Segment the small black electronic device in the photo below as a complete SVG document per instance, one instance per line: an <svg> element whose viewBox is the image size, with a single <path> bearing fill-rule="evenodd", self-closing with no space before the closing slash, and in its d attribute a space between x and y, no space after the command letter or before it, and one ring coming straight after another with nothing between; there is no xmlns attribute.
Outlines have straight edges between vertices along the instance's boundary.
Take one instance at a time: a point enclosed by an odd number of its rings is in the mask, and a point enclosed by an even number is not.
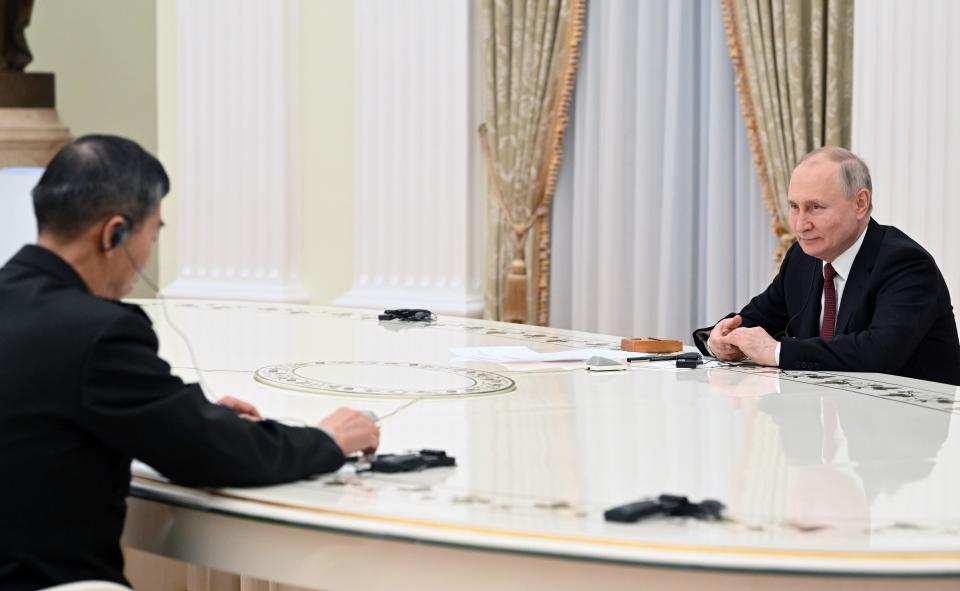
<svg viewBox="0 0 960 591"><path fill-rule="evenodd" d="M704 520L720 520L725 506L719 501L707 499L699 503L693 503L685 496L662 494L656 499L647 499L611 508L604 513L605 520L622 523L632 523L651 516L661 514L670 517L691 517Z"/></svg>
<svg viewBox="0 0 960 591"><path fill-rule="evenodd" d="M695 357L688 358L684 358L678 357L676 361L676 368L682 368L695 369L703 362L701 357L698 352Z"/></svg>
<svg viewBox="0 0 960 591"><path fill-rule="evenodd" d="M408 322L430 322L436 320L436 316L431 311L423 309L394 309L385 311L377 317L381 321L398 320Z"/></svg>
<svg viewBox="0 0 960 591"><path fill-rule="evenodd" d="M402 454L379 454L369 459L369 467L361 468L361 464L357 465L358 472L367 471L386 473L399 473L416 471L439 467L456 466L456 457L449 456L442 450L423 449L418 452Z"/></svg>
<svg viewBox="0 0 960 591"><path fill-rule="evenodd" d="M644 500L615 507L607 510L604 514L605 520L614 522L625 523L633 523L647 517L661 513L663 509L659 502L655 500Z"/></svg>
<svg viewBox="0 0 960 591"><path fill-rule="evenodd" d="M389 473L408 472L418 470L424 467L424 462L419 454L382 454L373 458L370 463L370 470L376 472Z"/></svg>
<svg viewBox="0 0 960 591"><path fill-rule="evenodd" d="M101 233L101 243L103 250L110 251L124 244L130 237L132 230L132 222L125 216L123 216L123 221L114 227L111 231L108 238L104 239L109 222L104 227Z"/></svg>
<svg viewBox="0 0 960 591"><path fill-rule="evenodd" d="M682 352L674 355L665 355L638 357L633 357L627 358L627 362L645 362L668 361L676 361L676 368L686 368L695 369L703 362L701 354L697 352Z"/></svg>
<svg viewBox="0 0 960 591"><path fill-rule="evenodd" d="M639 357L631 357L627 358L627 362L653 362L662 361L685 360L693 360L702 361L702 357L699 353L690 351L692 352L685 352L669 355L659 355Z"/></svg>

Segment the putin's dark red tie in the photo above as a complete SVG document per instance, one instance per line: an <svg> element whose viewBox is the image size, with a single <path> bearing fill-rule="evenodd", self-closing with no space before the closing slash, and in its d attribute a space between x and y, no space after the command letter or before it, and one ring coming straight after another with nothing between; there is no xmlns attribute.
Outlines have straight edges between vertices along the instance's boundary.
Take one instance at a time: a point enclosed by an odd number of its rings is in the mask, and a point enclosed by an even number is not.
<svg viewBox="0 0 960 591"><path fill-rule="evenodd" d="M836 291L833 280L836 276L836 272L830 263L826 263L823 269L824 282L823 289L823 299L824 305L821 335L823 339L828 340L832 339L835 332L837 300Z"/></svg>

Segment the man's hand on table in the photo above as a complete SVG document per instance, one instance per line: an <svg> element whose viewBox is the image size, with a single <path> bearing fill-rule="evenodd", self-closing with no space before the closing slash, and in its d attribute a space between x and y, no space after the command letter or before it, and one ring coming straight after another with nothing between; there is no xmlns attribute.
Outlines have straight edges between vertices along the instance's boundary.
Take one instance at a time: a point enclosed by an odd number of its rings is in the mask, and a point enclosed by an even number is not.
<svg viewBox="0 0 960 591"><path fill-rule="evenodd" d="M379 446L380 429L376 422L363 412L346 408L339 408L320 422L319 427L328 433L338 445L346 456L360 450L366 454L373 454Z"/></svg>
<svg viewBox="0 0 960 591"><path fill-rule="evenodd" d="M732 331L725 339L757 364L777 367L776 354L777 341L770 336L764 329L759 327L749 328L740 327Z"/></svg>
<svg viewBox="0 0 960 591"><path fill-rule="evenodd" d="M732 317L724 319L717 323L711 332L707 344L710 351L717 359L724 361L739 361L745 358L745 352L735 345L730 337L731 333L739 328L742 323L742 319L740 315L736 315Z"/></svg>
<svg viewBox="0 0 960 591"><path fill-rule="evenodd" d="M219 399L217 403L236 412L239 417L246 420L255 421L262 420L262 417L255 406L247 402L235 398L231 396L226 396Z"/></svg>
<svg viewBox="0 0 960 591"><path fill-rule="evenodd" d="M346 456L359 450L369 454L374 453L378 447L380 430L375 421L367 413L347 408L340 408L322 420L318 426L331 436ZM226 396L218 400L217 404L233 410L241 418L252 421L262 420L262 416L254 405L230 396Z"/></svg>

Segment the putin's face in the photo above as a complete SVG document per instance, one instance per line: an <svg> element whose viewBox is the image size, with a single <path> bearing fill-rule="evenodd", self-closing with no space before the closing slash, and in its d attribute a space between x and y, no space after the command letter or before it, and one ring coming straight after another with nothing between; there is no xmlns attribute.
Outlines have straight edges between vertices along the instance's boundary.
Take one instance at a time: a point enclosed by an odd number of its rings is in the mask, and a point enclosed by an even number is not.
<svg viewBox="0 0 960 591"><path fill-rule="evenodd" d="M869 191L862 189L853 197L843 195L840 180L840 164L825 157L814 157L795 168L791 178L788 194L790 224L804 253L827 262L832 262L855 242L868 222L870 197Z"/></svg>

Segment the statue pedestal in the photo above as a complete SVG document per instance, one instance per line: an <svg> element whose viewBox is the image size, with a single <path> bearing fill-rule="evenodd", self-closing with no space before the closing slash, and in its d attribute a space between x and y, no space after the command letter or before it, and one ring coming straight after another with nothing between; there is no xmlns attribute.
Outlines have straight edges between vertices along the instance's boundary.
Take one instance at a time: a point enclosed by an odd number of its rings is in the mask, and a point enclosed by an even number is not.
<svg viewBox="0 0 960 591"><path fill-rule="evenodd" d="M68 130L61 122L55 110L54 75L43 73L0 72L0 168L15 166L34 166L45 167L57 150L72 139Z"/></svg>
<svg viewBox="0 0 960 591"><path fill-rule="evenodd" d="M54 108L37 109L25 108L0 108L0 168L16 166L32 166L45 167L55 153L71 139L68 128L62 125Z"/></svg>

